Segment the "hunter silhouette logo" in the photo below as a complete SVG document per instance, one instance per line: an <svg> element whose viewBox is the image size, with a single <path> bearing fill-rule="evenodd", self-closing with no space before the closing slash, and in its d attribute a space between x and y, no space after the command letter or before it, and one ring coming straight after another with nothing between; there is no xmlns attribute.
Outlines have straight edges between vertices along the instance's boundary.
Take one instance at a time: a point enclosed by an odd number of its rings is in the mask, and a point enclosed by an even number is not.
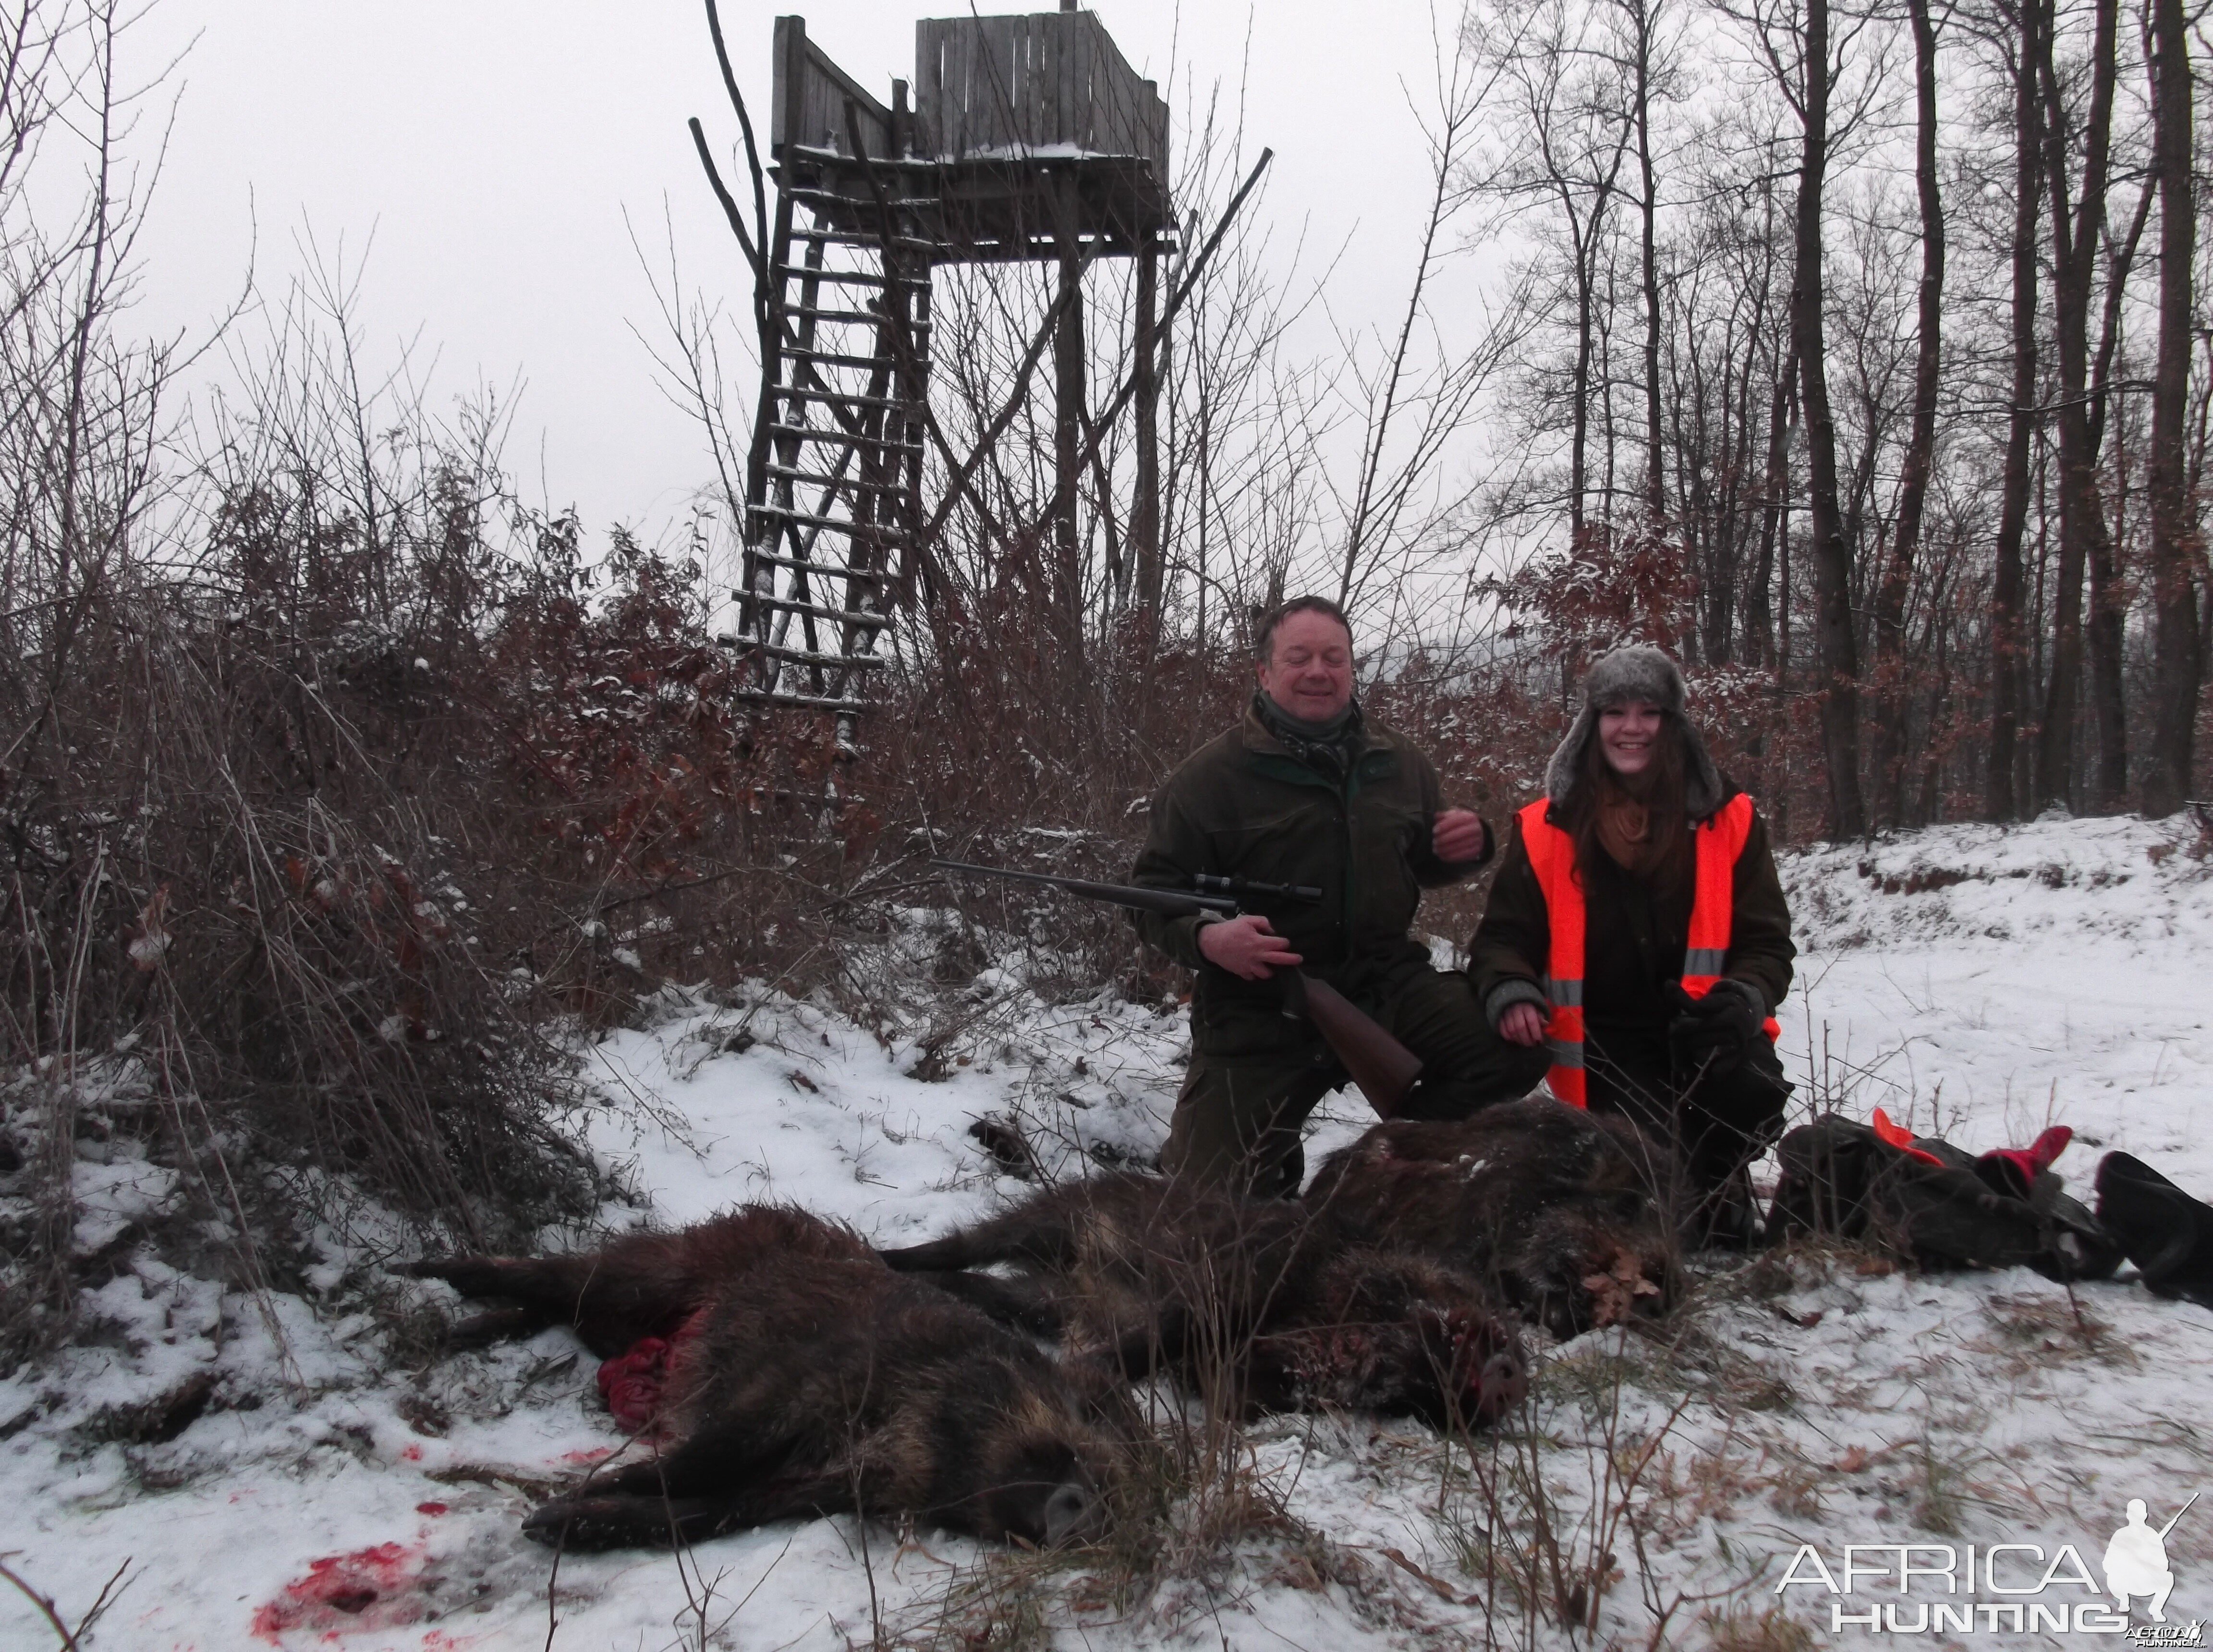
<svg viewBox="0 0 2213 1652"><path fill-rule="evenodd" d="M2174 1586L2175 1578L2167 1563L2164 1539L2198 1497L2195 1493L2166 1524L2155 1529L2148 1524L2148 1506L2143 1499L2131 1499L2125 1507L2126 1523L2112 1537L2103 1556L2103 1570L2107 1588L2120 1612L2129 1612L2132 1596L2148 1598L2149 1615L2156 1624L2166 1622L2164 1607Z"/></svg>

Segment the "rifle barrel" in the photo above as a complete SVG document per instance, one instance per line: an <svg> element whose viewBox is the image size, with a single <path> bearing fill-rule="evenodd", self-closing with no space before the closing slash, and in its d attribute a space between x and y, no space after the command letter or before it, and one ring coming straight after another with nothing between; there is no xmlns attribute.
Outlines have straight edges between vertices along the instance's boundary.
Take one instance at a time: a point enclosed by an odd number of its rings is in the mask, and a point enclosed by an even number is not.
<svg viewBox="0 0 2213 1652"><path fill-rule="evenodd" d="M1170 917L1191 917L1207 911L1234 915L1239 909L1234 899L1131 886L1125 886L977 864L933 857L930 864L944 869L1034 883L1134 910L1149 911Z"/></svg>
<svg viewBox="0 0 2213 1652"><path fill-rule="evenodd" d="M2163 1539L2172 1530L2180 1519L2198 1499L2200 1494L2193 1492L2190 1498L2170 1521L2161 1528L2160 1534Z"/></svg>

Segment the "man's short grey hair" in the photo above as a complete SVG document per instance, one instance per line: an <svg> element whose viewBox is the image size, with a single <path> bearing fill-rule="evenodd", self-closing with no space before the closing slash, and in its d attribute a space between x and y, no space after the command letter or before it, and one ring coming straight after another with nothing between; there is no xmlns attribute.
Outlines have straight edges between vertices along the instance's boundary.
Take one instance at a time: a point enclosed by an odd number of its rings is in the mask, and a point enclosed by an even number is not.
<svg viewBox="0 0 2213 1652"><path fill-rule="evenodd" d="M1298 613L1314 613L1328 616L1345 630L1349 645L1352 636L1350 620L1338 603L1316 594L1289 599L1262 613L1255 620L1253 634L1255 657L1263 666L1271 662L1273 637L1277 628L1287 619Z"/></svg>

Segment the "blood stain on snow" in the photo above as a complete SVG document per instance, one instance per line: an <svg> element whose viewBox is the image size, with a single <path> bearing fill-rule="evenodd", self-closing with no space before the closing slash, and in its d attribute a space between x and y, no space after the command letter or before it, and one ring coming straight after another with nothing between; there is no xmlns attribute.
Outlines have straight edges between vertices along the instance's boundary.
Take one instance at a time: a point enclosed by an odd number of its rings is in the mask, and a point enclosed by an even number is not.
<svg viewBox="0 0 2213 1652"><path fill-rule="evenodd" d="M582 1465L596 1464L613 1454L613 1448L601 1447L570 1452L563 1454L558 1460L566 1463Z"/></svg>
<svg viewBox="0 0 2213 1652"><path fill-rule="evenodd" d="M415 1512L427 1515L442 1515L449 1512L449 1505L440 1502L425 1502L415 1505Z"/></svg>
<svg viewBox="0 0 2213 1652"><path fill-rule="evenodd" d="M410 1444L405 1448L400 1454L401 1459L405 1461L413 1462L423 1460L423 1448L417 1445Z"/></svg>
<svg viewBox="0 0 2213 1652"><path fill-rule="evenodd" d="M254 1637L277 1645L288 1631L301 1631L325 1636L362 1630L403 1627L419 1621L429 1606L419 1593L424 1554L421 1547L387 1543L311 1562L306 1576L286 1586L280 1596L259 1608L252 1623Z"/></svg>

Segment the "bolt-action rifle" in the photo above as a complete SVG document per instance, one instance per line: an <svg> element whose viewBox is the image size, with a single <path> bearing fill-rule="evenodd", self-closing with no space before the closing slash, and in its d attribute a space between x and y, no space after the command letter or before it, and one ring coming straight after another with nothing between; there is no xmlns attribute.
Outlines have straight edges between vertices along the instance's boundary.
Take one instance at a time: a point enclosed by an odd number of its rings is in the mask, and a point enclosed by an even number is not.
<svg viewBox="0 0 2213 1652"><path fill-rule="evenodd" d="M1274 975L1283 986L1285 1016L1310 1021L1380 1117L1394 1118L1422 1071L1422 1061L1389 1033L1327 983L1297 969L1277 969ZM1310 887L1268 884L1204 874L1194 875L1195 893L1113 884L933 858L931 865L948 870L1039 884L1085 898L1177 919L1210 912L1226 917L1240 915L1242 901L1284 900L1318 904L1324 892Z"/></svg>

